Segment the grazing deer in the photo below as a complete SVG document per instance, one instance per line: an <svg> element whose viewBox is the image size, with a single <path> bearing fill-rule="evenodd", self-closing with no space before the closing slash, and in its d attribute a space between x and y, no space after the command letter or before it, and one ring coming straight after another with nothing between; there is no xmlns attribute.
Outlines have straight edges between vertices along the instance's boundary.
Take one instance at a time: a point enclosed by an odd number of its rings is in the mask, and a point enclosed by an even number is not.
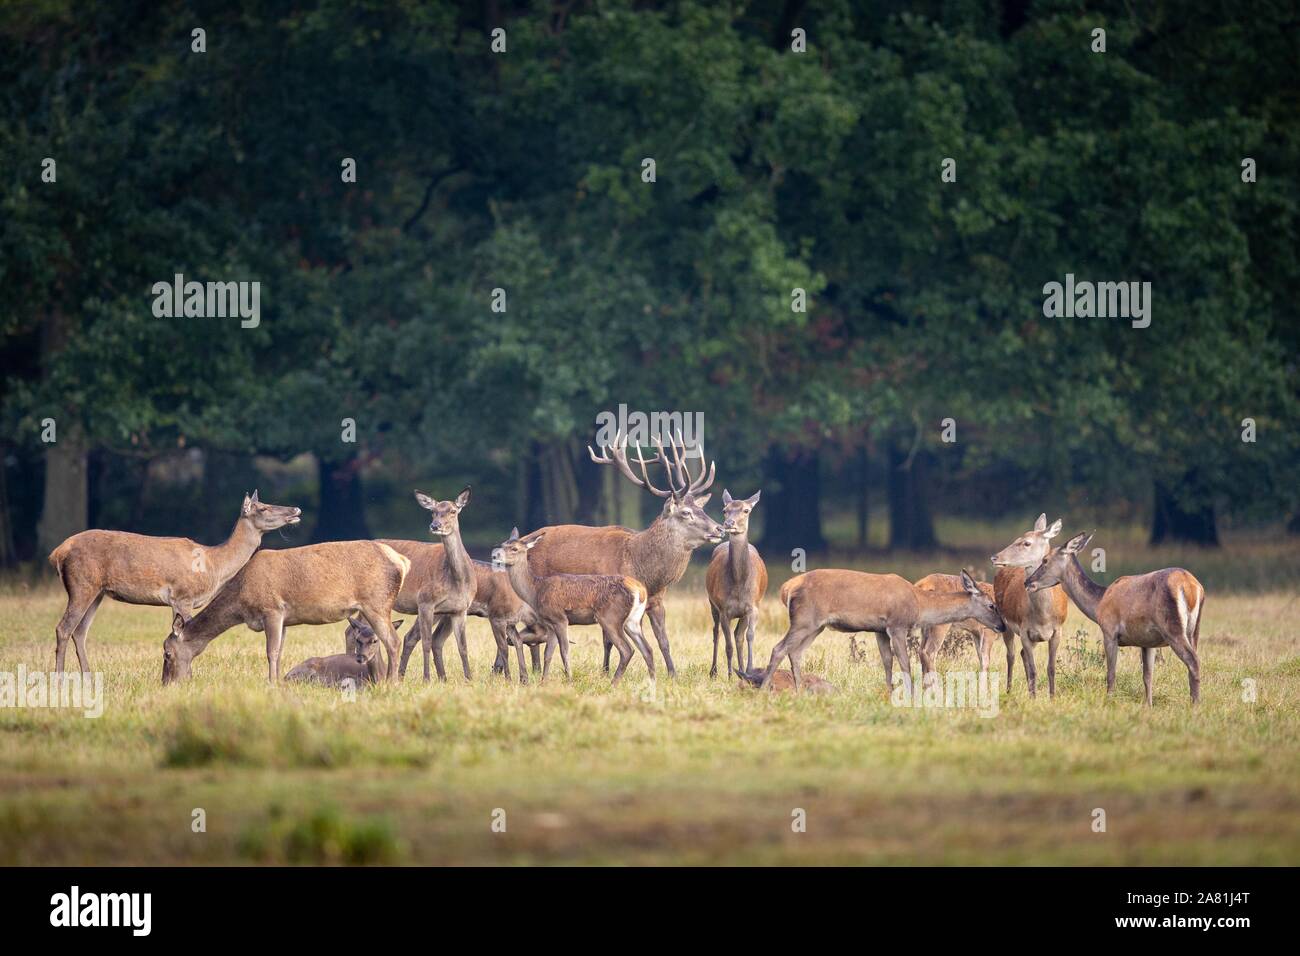
<svg viewBox="0 0 1300 956"><path fill-rule="evenodd" d="M953 624L934 624L921 627L922 639L919 646L919 654L921 659L923 682L926 675L935 672L934 660ZM967 620L960 623L972 630L981 673L987 672L990 650L999 633L973 620ZM922 590L954 593L964 591L961 575L935 573L926 576L916 582L915 587ZM1004 630L1001 635L1006 643L1008 660L1014 660L1012 646L1014 635L1009 631ZM977 583L981 591L990 599L996 598L993 585L981 581Z"/></svg>
<svg viewBox="0 0 1300 956"><path fill-rule="evenodd" d="M1046 641L1048 645L1048 670L1049 698L1055 695L1056 656L1062 630L1068 611L1068 602L1065 592L1059 587L1045 589L1033 594L1028 593L1024 582L1028 570L1037 566L1050 549L1049 541L1060 533L1062 523L1059 518L1048 527L1045 514L1040 514L1033 529L1021 535L990 559L998 568L994 582L995 599L1010 631L1020 638L1022 659L1031 698L1036 696L1036 666L1034 658L1034 645ZM1011 641L1006 643L1008 671L1007 690L1011 687L1014 657Z"/></svg>
<svg viewBox="0 0 1300 956"><path fill-rule="evenodd" d="M725 639L728 676L732 673L732 639L731 620L737 620L735 635L737 670L753 668L753 644L758 606L767 588L766 566L757 550L748 540L748 522L753 507L757 505L762 491L747 499L733 499L725 488L723 494L724 516L723 529L730 539L716 546L706 574L706 585L713 622L713 658L710 677L716 677L720 628ZM741 649L741 628L745 631L748 647L747 661Z"/></svg>
<svg viewBox="0 0 1300 956"><path fill-rule="evenodd" d="M1096 583L1085 573L1077 557L1093 536L1082 532L1048 553L1042 563L1027 576L1025 586L1031 594L1059 584L1083 613L1101 627L1107 663L1107 695L1113 693L1119 646L1141 647L1145 701L1148 706L1153 705L1153 673L1156 648L1168 646L1187 667L1192 704L1198 703L1200 682L1198 650L1200 624L1205 598L1204 588L1190 572L1181 568L1168 568L1140 575L1120 577L1107 587Z"/></svg>
<svg viewBox="0 0 1300 956"><path fill-rule="evenodd" d="M366 684L377 684L387 672L379 656L380 639L362 619L349 617L345 637L348 653L307 659L289 671L283 679L287 682L310 682L330 686L341 686L350 681L353 688ZM394 635L398 632L403 622L395 620L392 624Z"/></svg>
<svg viewBox="0 0 1300 956"><path fill-rule="evenodd" d="M493 672L502 672L509 678L508 648L519 624L530 629L536 622L535 614L515 594L503 570L494 570L489 562L471 560L475 577L474 593L466 614L487 618L497 646L497 657L493 667ZM445 546L440 543L380 538L381 542L411 560L412 568L404 583L395 608L399 613L418 614L420 591L428 587L432 593L438 580L447 578ZM406 636L399 668L399 675L405 677L409 657L421 637L414 627ZM527 683L527 676L521 670L521 683ZM468 670L468 660L462 659L462 666ZM428 658L426 653L425 672L428 676Z"/></svg>
<svg viewBox="0 0 1300 956"><path fill-rule="evenodd" d="M627 461L625 439L619 434L612 449L599 456L589 447L590 458L598 464L614 464L627 479L665 500L661 514L646 530L636 531L620 526L591 527L575 525L548 526L531 533L526 539L545 535L544 541L528 555L533 573L542 576L557 574L599 574L631 577L646 586L649 601L647 613L670 677L676 674L669 647L663 598L667 588L682 578L694 550L704 544L723 541L723 528L703 511L710 496L701 494L714 481L715 465L704 468L704 451L700 446L700 475L692 479L686 464L684 446L670 438L674 461L670 461L657 437L654 442L657 452L651 460L644 459L638 446L637 457L642 477L638 478ZM661 490L650 481L647 466L662 462L668 475L669 489ZM611 644L604 644L604 668L608 673Z"/></svg>
<svg viewBox="0 0 1300 956"><path fill-rule="evenodd" d="M800 661L805 650L825 628L847 633L874 631L884 668L887 688L893 687L892 664L897 659L905 686L911 693L911 673L907 639L912 628L972 619L1000 633L1005 627L992 599L985 595L966 571L961 571L962 592L923 591L896 574L875 574L848 570L827 569L808 572L788 580L779 593L789 612L790 626L785 636L774 648L760 686L769 688L783 659L788 655L797 691L801 683Z"/></svg>
<svg viewBox="0 0 1300 956"><path fill-rule="evenodd" d="M67 641L72 637L82 672L90 671L85 643L96 613L105 595L127 604L169 606L175 614L190 619L196 608L205 604L242 568L258 548L264 533L300 521L301 509L260 503L257 490L244 498L241 513L228 539L218 546L204 546L188 538L147 536L120 531L88 530L65 539L49 556L49 561L59 575L69 598L65 611L56 627L56 671L64 672Z"/></svg>
<svg viewBox="0 0 1300 956"><path fill-rule="evenodd" d="M605 637L618 651L620 659L612 679L612 685L619 682L637 648L645 658L652 679L654 675L653 656L641 630L640 622L648 604L648 591L642 583L628 576L575 574L537 575L531 568L527 553L545 539L545 532L539 532L521 540L516 527L509 538L493 551L493 563L503 565L518 596L533 609L543 626L550 632L546 646L542 680L546 679L554 651L558 643L565 676L569 678L567 624L599 624Z"/></svg>
<svg viewBox="0 0 1300 956"><path fill-rule="evenodd" d="M357 612L385 643L388 655L387 678L396 680L400 647L390 621L393 607L411 563L389 547L373 541L343 541L272 551L260 550L197 615L188 620L176 613L171 633L164 643L163 683L167 685L190 676L192 660L213 640L239 623L265 633L270 683L278 682L284 629L294 625L336 623Z"/></svg>
<svg viewBox="0 0 1300 956"><path fill-rule="evenodd" d="M818 676L805 673L802 677L802 690L811 694L832 693L836 691L835 685ZM778 670L769 686L772 692L788 692L797 689L793 672L786 670ZM736 674L744 688L760 688L763 682L764 672L760 670L749 670L737 667Z"/></svg>
<svg viewBox="0 0 1300 956"><path fill-rule="evenodd" d="M472 680L466 641L466 617L475 599L478 577L473 563L462 541L459 526L459 514L470 502L470 487L466 486L454 500L438 501L418 491L414 494L420 506L431 512L430 534L443 538L442 552L421 552L422 561L415 585L414 605L417 616L416 625L407 634L399 673L404 673L406 661L416 640L422 645L424 680L430 680L429 658L431 650L439 681L446 681L443 650L449 631L454 633L466 680ZM412 605L408 595L402 610Z"/></svg>

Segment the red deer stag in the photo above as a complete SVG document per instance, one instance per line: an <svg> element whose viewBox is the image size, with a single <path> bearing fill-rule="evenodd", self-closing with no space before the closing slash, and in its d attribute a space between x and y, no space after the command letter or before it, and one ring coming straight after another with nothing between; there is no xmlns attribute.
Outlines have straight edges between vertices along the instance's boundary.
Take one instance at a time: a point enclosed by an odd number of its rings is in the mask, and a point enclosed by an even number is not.
<svg viewBox="0 0 1300 956"><path fill-rule="evenodd" d="M1192 704L1199 702L1200 677L1198 651L1200 623L1205 601L1205 589L1191 573L1181 568L1168 568L1136 576L1123 576L1106 587L1091 580L1077 558L1093 536L1082 532L1048 554L1041 564L1027 576L1025 586L1031 594L1062 584L1070 599L1085 615L1101 627L1107 664L1107 695L1113 693L1119 646L1141 647L1145 702L1149 706L1153 704L1153 671L1156 648L1168 646L1187 667Z"/></svg>
<svg viewBox="0 0 1300 956"><path fill-rule="evenodd" d="M691 479L682 442L670 440L674 461L670 461L658 437L654 442L657 452L651 460L644 459L638 446L637 459L642 477L638 477L627 461L625 440L619 434L612 449L603 448L601 456L589 447L590 458L598 464L614 464L628 480L665 500L661 514L646 530L636 531L620 526L591 527L575 525L548 526L526 535L525 540L545 536L529 554L530 567L539 577L555 574L597 574L627 576L644 584L648 593L648 615L669 676L677 674L670 652L663 600L667 588L682 578L694 550L706 543L718 543L724 539L723 528L703 511L710 495L701 495L714 481L715 464L705 469L703 447L699 446L700 474ZM663 463L669 480L669 489L661 490L649 479L648 465ZM608 672L611 644L604 644L604 667Z"/></svg>
<svg viewBox="0 0 1300 956"><path fill-rule="evenodd" d="M301 509L260 503L257 491L244 497L241 513L228 539L218 546L204 546L188 538L147 536L120 531L88 530L65 539L48 557L68 593L67 607L56 627L56 671L64 671L67 640L72 637L82 671L90 671L85 643L96 613L105 595L129 604L171 607L174 613L188 620L199 606L206 604L244 566L260 546L263 533L300 521Z"/></svg>

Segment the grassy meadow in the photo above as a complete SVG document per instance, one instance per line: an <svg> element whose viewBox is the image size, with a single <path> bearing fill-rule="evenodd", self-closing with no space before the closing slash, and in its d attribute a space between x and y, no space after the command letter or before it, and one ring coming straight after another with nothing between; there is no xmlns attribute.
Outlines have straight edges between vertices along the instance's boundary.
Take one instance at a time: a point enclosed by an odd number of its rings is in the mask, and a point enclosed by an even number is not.
<svg viewBox="0 0 1300 956"><path fill-rule="evenodd" d="M615 690L601 672L599 630L574 628L574 680L523 687L488 674L494 647L485 621L469 621L474 682L463 681L451 641L447 685L422 683L417 650L407 682L347 698L323 687L267 687L263 636L240 629L226 633L196 660L189 685L162 688L160 650L171 612L104 602L88 643L92 667L104 673L104 711L97 720L64 709L0 707L0 865L326 863L499 864L1293 864L1300 863L1300 547L1279 537L1229 540L1222 552L1150 552L1135 537L1109 554L1111 575L1179 563L1197 573L1209 591L1201 633L1202 703L1190 707L1185 668L1167 651L1157 665L1155 708L1143 708L1138 651L1122 649L1116 695L1107 702L1098 629L1072 608L1059 662L1057 699L1046 697L1046 648L1038 648L1041 696L1030 700L1021 668L991 718L969 708L901 708L888 700L873 639L823 633L804 665L840 688L831 696L761 695L708 675L712 646L700 561L671 593L667 616L679 678L650 687L639 659ZM49 669L63 596L51 574L37 573L0 586L0 672ZM968 563L991 574L988 553L1011 537L988 529L944 533L959 549L912 562L882 557L857 566L915 576ZM307 656L341 652L343 626L290 629L283 658L286 669ZM759 623L755 660L763 662L786 625L775 591L789 571L768 558L774 577ZM974 651L958 636L944 649L943 668L974 670ZM1097 809L1105 811L1105 832L1094 831Z"/></svg>

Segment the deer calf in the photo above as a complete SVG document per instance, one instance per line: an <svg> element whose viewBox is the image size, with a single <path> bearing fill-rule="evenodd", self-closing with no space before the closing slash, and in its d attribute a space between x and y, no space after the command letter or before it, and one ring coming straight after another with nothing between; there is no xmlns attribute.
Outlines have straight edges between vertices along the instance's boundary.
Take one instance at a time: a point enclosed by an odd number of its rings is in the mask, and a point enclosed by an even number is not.
<svg viewBox="0 0 1300 956"><path fill-rule="evenodd" d="M163 684L169 684L190 677L192 660L213 640L239 623L265 633L270 683L278 682L284 628L295 625L336 623L357 612L386 645L388 654L387 677L396 680L400 647L390 621L394 604L411 563L391 548L374 541L330 542L290 549L258 552L198 614L188 621L177 613L164 646Z"/></svg>
<svg viewBox="0 0 1300 956"><path fill-rule="evenodd" d="M790 625L786 634L773 650L761 686L770 687L780 664L788 655L796 689L800 688L802 654L825 628L847 633L874 631L884 668L887 688L892 688L893 661L900 663L904 685L911 691L911 673L907 639L912 628L972 619L1000 633L1005 627L992 599L985 594L967 572L961 571L962 592L926 591L894 574L875 574L848 570L826 569L807 572L786 582L779 595L789 611Z"/></svg>
<svg viewBox="0 0 1300 956"><path fill-rule="evenodd" d="M88 530L67 538L48 556L67 592L67 607L56 627L56 671L64 672L67 641L72 637L82 671L89 672L86 639L97 611L105 595L127 604L171 607L174 613L189 620L196 608L207 603L253 556L265 532L299 522L301 509L260 503L257 490L245 496L239 517L228 539L218 546L204 546L188 538L147 536L120 531Z"/></svg>
<svg viewBox="0 0 1300 956"><path fill-rule="evenodd" d="M528 553L544 537L544 533L536 533L521 541L516 527L509 538L493 551L493 562L507 569L512 586L520 598L533 609L541 625L549 631L541 680L546 680L554 650L558 644L565 676L569 677L567 628L569 624L599 624L605 637L618 651L620 659L612 679L612 685L619 682L636 649L642 653L653 679L654 659L639 625L648 603L647 588L634 578L620 575L570 574L536 575L529 566ZM520 644L520 658L522 667L522 648Z"/></svg>
<svg viewBox="0 0 1300 956"><path fill-rule="evenodd" d="M1048 554L1041 564L1026 577L1025 586L1031 594L1060 584L1078 608L1101 627L1107 663L1107 695L1113 693L1119 646L1141 647L1145 702L1150 707L1153 703L1153 673L1156 648L1168 646L1187 667L1192 704L1198 703L1200 682L1198 650L1200 622L1205 600L1204 588L1190 572L1181 568L1168 568L1140 575L1120 577L1107 587L1094 582L1084 571L1076 555L1090 542L1092 535L1082 532Z"/></svg>
<svg viewBox="0 0 1300 956"><path fill-rule="evenodd" d="M818 676L804 673L802 677L802 690L810 694L833 693L837 690L832 683ZM793 673L787 670L778 670L768 688L774 692L786 692L797 690ZM764 678L764 672L760 670L748 670L737 667L736 676L740 679L742 688L760 688Z"/></svg>
<svg viewBox="0 0 1300 956"><path fill-rule="evenodd" d="M922 627L922 639L919 646L923 680L927 674L935 672L934 660L953 624L933 624ZM987 672L990 650L999 633L974 620L961 622L973 631L980 672ZM921 590L955 593L965 590L960 575L935 573L926 576L916 582L915 587ZM1008 660L1013 660L1012 642L1015 636L1005 629L1001 635L1006 645ZM991 599L995 597L994 586L981 581L976 583L985 596Z"/></svg>
<svg viewBox="0 0 1300 956"><path fill-rule="evenodd" d="M1061 587L1043 588L1031 594L1025 587L1026 572L1040 563L1050 548L1049 540L1059 534L1063 523L1058 519L1048 527L1045 512L1037 519L1034 529L1021 535L991 559L998 568L994 582L995 599L1010 632L1019 637L1022 647L1021 654L1030 696L1036 696L1036 667L1033 650L1036 644L1046 642L1048 646L1048 669L1049 697L1054 697L1057 650L1068 611L1068 599ZM1011 640L1007 640L1007 689L1011 686L1014 659Z"/></svg>
<svg viewBox="0 0 1300 956"><path fill-rule="evenodd" d="M307 659L289 671L283 679L287 682L308 682L331 686L344 686L349 680L353 688L366 684L376 684L387 674L379 654L380 640L373 630L361 619L349 617L345 637L348 653ZM403 622L395 621L391 623L395 635Z"/></svg>
<svg viewBox="0 0 1300 956"><path fill-rule="evenodd" d="M731 621L736 620L735 637L737 669L753 669L753 644L758 606L767 588L767 571L759 552L748 540L748 523L753 507L757 505L762 491L747 499L736 500L724 488L723 495L723 530L730 538L716 547L706 574L706 586L713 622L713 658L710 677L717 677L719 630L724 634L728 675L732 673L732 638ZM741 628L745 631L748 647L747 661L741 650Z"/></svg>

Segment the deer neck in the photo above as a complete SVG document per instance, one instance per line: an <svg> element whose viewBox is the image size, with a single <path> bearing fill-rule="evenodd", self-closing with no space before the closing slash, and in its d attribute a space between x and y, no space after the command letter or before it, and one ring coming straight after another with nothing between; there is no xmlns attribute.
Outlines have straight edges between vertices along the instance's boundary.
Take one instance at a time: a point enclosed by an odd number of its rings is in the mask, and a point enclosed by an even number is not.
<svg viewBox="0 0 1300 956"><path fill-rule="evenodd" d="M919 611L916 625L925 626L950 623L966 619L972 616L970 597L966 592L931 592L916 590Z"/></svg>
<svg viewBox="0 0 1300 956"><path fill-rule="evenodd" d="M750 580L753 569L753 564L746 532L745 534L730 536L728 547L727 565L730 578L734 583L742 585Z"/></svg>
<svg viewBox="0 0 1300 956"><path fill-rule="evenodd" d="M188 650L191 659L203 651L210 642L227 630L246 621L243 605L235 594L239 590L233 587L220 589L214 598L185 626L182 642Z"/></svg>
<svg viewBox="0 0 1300 956"><path fill-rule="evenodd" d="M537 607L536 586L536 577L529 566L527 556L523 560L507 566L507 571L511 585L520 599L529 607L536 611Z"/></svg>
<svg viewBox="0 0 1300 956"><path fill-rule="evenodd" d="M231 578L239 569L243 567L257 550L262 540L262 533L255 528L251 519L241 515L228 538L221 544L206 549L210 571L215 577L218 586Z"/></svg>
<svg viewBox="0 0 1300 956"><path fill-rule="evenodd" d="M660 516L648 528L633 535L628 544L632 575L645 584L650 595L662 591L682 577L689 563L693 549L687 545L684 536Z"/></svg>
<svg viewBox="0 0 1300 956"><path fill-rule="evenodd" d="M464 546L459 530L458 525L454 531L444 536L444 546L445 564L450 583L457 586L464 586L471 585L477 580L473 562Z"/></svg>
<svg viewBox="0 0 1300 956"><path fill-rule="evenodd" d="M1067 565L1065 574L1061 582L1068 596L1083 613L1090 619L1097 623L1098 606L1108 587L1095 583L1086 573L1079 562L1077 555L1073 555Z"/></svg>

